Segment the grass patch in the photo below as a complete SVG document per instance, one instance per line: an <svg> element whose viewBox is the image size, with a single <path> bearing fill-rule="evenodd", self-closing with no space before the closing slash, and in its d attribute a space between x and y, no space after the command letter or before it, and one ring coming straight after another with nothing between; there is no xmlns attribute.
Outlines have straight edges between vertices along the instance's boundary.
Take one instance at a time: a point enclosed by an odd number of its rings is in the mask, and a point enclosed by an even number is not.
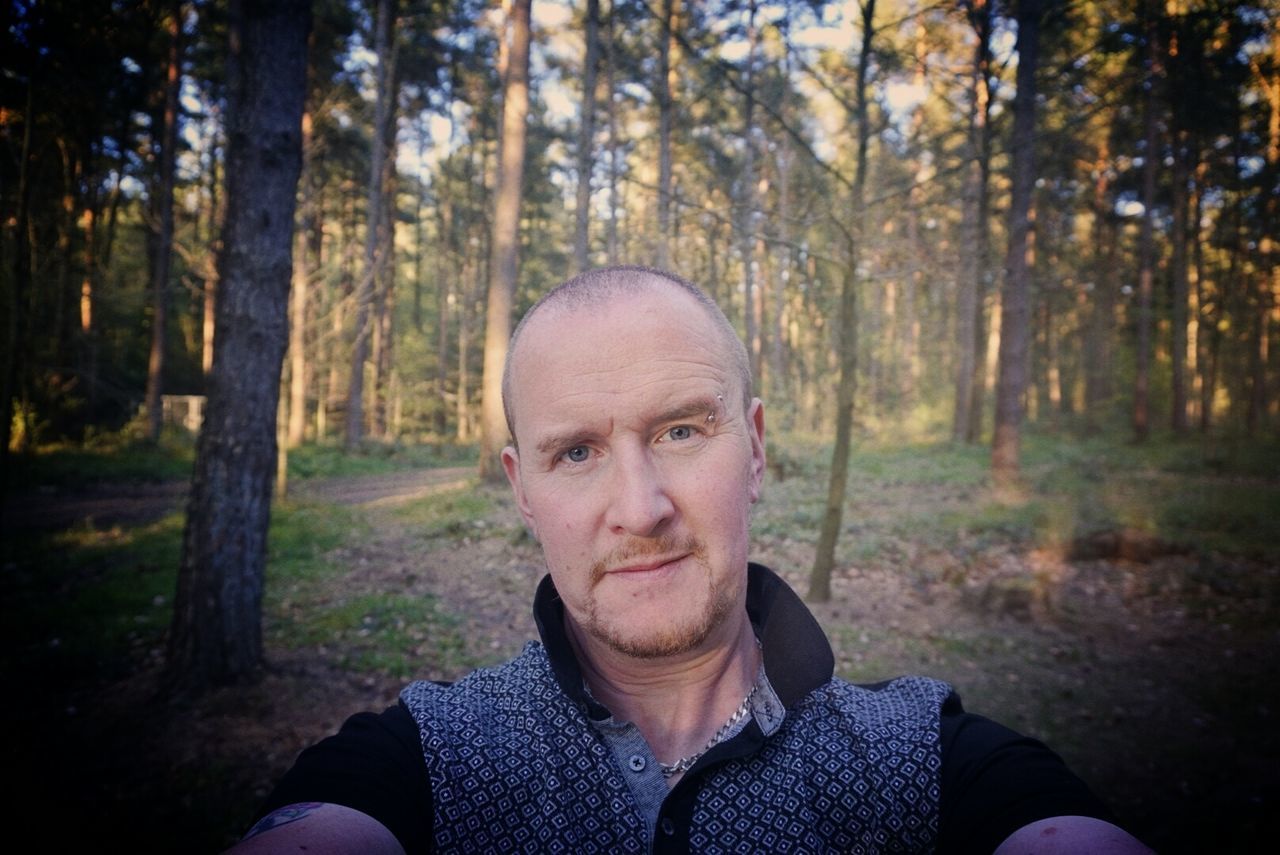
<svg viewBox="0 0 1280 855"><path fill-rule="evenodd" d="M163 432L158 443L150 443L131 430L93 436L78 444L63 443L44 445L31 452L12 456L10 460L9 484L12 489L59 488L81 488L90 484L109 482L162 482L190 477L194 463L195 437L184 430L170 428Z"/></svg>
<svg viewBox="0 0 1280 855"><path fill-rule="evenodd" d="M15 545L3 584L5 610L0 661L5 673L36 686L86 679L108 679L126 674L141 659L157 655L172 618L172 605L180 557L184 514L173 513L155 522L131 528L78 527L63 532L30 536ZM347 509L324 505L286 505L273 511L267 572L267 609L284 585L333 576L342 568L327 559L327 552L362 528Z"/></svg>
<svg viewBox="0 0 1280 855"><path fill-rule="evenodd" d="M158 642L169 623L184 519L177 512L148 525L131 529L112 528L102 530L84 527L28 539L17 546L5 586L6 617L3 630L5 638L0 658L6 673L22 675L38 685L54 685L65 680L113 677L125 672L134 658Z"/></svg>
<svg viewBox="0 0 1280 855"><path fill-rule="evenodd" d="M298 606L273 622L272 639L292 648L315 647L337 650L340 665L360 672L378 671L403 679L433 668L454 672L475 665L465 657L465 641L459 630L459 619L442 611L433 596L362 594L336 604Z"/></svg>
<svg viewBox="0 0 1280 855"><path fill-rule="evenodd" d="M446 466L474 465L478 460L477 447L470 445L436 444L432 445L406 445L368 442L349 452L339 445L321 444L310 444L291 450L288 455L288 471L291 478L303 479L316 478L331 478L396 473L407 469L436 468Z"/></svg>
<svg viewBox="0 0 1280 855"><path fill-rule="evenodd" d="M405 504L395 510L395 518L424 540L443 537L484 536L496 533L490 518L493 511L493 502L489 494L474 484L464 486L432 494Z"/></svg>

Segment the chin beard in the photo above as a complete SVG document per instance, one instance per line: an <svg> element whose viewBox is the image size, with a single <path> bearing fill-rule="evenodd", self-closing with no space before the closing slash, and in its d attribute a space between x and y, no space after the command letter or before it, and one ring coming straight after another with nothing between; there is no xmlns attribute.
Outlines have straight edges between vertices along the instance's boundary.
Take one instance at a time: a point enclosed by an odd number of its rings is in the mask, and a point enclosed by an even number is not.
<svg viewBox="0 0 1280 855"><path fill-rule="evenodd" d="M585 628L589 634L618 653L637 659L661 659L686 653L702 645L733 611L734 599L729 591L718 587L711 591L705 609L693 620L683 625L662 627L648 632L625 632L619 626L606 624L593 609Z"/></svg>

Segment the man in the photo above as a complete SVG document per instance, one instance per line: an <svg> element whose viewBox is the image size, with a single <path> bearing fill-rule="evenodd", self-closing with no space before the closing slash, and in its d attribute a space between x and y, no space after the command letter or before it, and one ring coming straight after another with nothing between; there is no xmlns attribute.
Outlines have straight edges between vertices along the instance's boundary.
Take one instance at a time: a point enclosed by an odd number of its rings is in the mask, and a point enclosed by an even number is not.
<svg viewBox="0 0 1280 855"><path fill-rule="evenodd" d="M268 801L268 813L236 851L395 852L438 849L472 851L822 851L1143 852L1144 846L1108 821L1105 809L1047 748L962 710L947 685L919 677L860 688L832 678L831 649L811 615L778 577L747 559L750 507L758 499L765 464L763 404L753 396L746 352L717 306L693 285L656 269L621 267L583 273L547 295L528 313L513 335L504 382L504 401L513 442L502 458L523 519L543 548L549 574L538 589L534 610L542 640L507 665L474 673L453 686L412 683L391 711L351 718L339 734L305 752Z"/></svg>

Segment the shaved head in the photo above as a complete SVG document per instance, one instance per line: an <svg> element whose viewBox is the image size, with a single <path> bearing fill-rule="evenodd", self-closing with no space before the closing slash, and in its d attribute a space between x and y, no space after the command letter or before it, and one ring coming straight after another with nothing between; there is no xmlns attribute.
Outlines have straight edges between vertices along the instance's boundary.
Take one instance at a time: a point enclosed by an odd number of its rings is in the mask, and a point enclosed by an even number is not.
<svg viewBox="0 0 1280 855"><path fill-rule="evenodd" d="M672 273L644 266L613 266L586 271L564 282L540 298L529 310L516 327L509 344L502 381L502 392L504 412L513 444L516 440L514 411L513 364L518 356L522 332L540 315L565 314L598 309L619 299L663 291L683 293L695 301L711 322L729 371L738 380L744 411L752 400L752 379L747 352L732 325L716 303L698 286Z"/></svg>

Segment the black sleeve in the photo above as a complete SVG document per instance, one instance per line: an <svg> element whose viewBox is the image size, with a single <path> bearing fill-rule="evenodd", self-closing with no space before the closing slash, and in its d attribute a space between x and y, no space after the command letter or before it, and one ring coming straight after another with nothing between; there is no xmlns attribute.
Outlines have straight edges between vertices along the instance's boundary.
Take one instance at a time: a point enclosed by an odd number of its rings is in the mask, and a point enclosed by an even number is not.
<svg viewBox="0 0 1280 855"><path fill-rule="evenodd" d="M405 707L396 705L379 714L363 713L349 717L338 733L304 750L261 807L257 819L281 807L301 802L322 802L338 804L363 812L383 824L399 841L407 853L430 852L433 815L429 780L417 725Z"/></svg>
<svg viewBox="0 0 1280 855"><path fill-rule="evenodd" d="M1019 734L985 718L964 712L957 695L952 694L943 706L941 718L941 747L942 755L939 853L990 853L1013 832L1031 822L1056 816L1073 815L1094 817L1115 823L1115 818L1079 778L1070 771L1060 757L1042 743Z"/></svg>

